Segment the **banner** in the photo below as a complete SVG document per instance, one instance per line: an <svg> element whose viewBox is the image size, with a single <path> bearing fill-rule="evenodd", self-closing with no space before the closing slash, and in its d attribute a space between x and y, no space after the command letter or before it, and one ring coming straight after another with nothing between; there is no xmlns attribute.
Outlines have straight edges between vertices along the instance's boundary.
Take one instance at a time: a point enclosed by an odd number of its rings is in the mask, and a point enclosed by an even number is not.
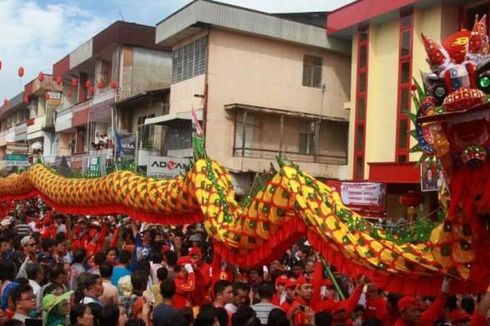
<svg viewBox="0 0 490 326"><path fill-rule="evenodd" d="M190 167L190 159L186 158L165 157L161 156L149 156L147 168L147 176L158 178L171 178L177 176L186 172Z"/></svg>
<svg viewBox="0 0 490 326"><path fill-rule="evenodd" d="M421 189L423 192L434 191L438 191L444 182L445 176L440 164L438 160L431 161L425 161L420 164L420 171Z"/></svg>
<svg viewBox="0 0 490 326"><path fill-rule="evenodd" d="M135 135L120 136L120 135L116 133L116 137L117 155L119 157L127 159L134 159L135 155L136 142L136 138Z"/></svg>
<svg viewBox="0 0 490 326"><path fill-rule="evenodd" d="M385 184L380 183L368 182L341 182L341 190L340 192L342 201L345 205L352 206L360 206L375 207L384 210L386 195L386 189Z"/></svg>

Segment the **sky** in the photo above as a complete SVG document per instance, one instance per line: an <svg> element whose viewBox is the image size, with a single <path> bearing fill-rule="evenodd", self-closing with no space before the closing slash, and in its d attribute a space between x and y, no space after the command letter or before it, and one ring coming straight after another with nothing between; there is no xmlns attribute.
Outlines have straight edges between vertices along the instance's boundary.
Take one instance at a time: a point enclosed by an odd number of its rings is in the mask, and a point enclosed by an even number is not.
<svg viewBox="0 0 490 326"><path fill-rule="evenodd" d="M122 20L155 26L160 21L169 15L190 2L190 0L0 0L0 59L1 63L0 78L0 100L13 97L23 90L24 85L36 77L40 71L51 73L53 64L116 20ZM353 0L222 0L222 2L271 13L321 11L331 11ZM24 69L25 73L21 79L18 75L18 69L21 65Z"/></svg>

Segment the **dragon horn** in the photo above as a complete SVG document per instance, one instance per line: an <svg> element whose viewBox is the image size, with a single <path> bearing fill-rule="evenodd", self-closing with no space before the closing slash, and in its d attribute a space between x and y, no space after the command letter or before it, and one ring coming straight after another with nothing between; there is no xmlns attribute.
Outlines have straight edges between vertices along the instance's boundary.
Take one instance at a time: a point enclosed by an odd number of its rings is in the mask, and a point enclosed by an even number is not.
<svg viewBox="0 0 490 326"><path fill-rule="evenodd" d="M449 61L449 57L447 53L443 47L433 40L426 36L422 33L421 35L428 58L428 62L432 69L437 68L445 64Z"/></svg>
<svg viewBox="0 0 490 326"><path fill-rule="evenodd" d="M468 53L479 54L487 54L489 48L487 32L486 15L484 15L479 21L476 15L475 22L468 44Z"/></svg>

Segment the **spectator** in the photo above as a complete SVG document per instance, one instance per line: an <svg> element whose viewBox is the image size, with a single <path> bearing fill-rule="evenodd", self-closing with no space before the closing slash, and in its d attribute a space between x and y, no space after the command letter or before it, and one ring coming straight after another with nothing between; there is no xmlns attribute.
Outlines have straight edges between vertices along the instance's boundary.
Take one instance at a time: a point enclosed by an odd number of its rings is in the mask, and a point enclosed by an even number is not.
<svg viewBox="0 0 490 326"><path fill-rule="evenodd" d="M81 274L86 271L85 267L86 251L83 249L78 249L74 251L72 264L70 270L70 278L69 285L70 289L76 289L78 286L78 280Z"/></svg>
<svg viewBox="0 0 490 326"><path fill-rule="evenodd" d="M119 264L114 267L111 279L111 283L115 286L117 286L120 278L124 276L131 275L131 273L128 268L129 263L131 258L131 253L128 251L123 250L120 254L119 259Z"/></svg>
<svg viewBox="0 0 490 326"><path fill-rule="evenodd" d="M141 318L142 309L145 303L143 297L143 293L147 287L148 277L146 273L140 270L136 270L131 276L132 292L130 296L123 298L122 303L126 311L129 318Z"/></svg>
<svg viewBox="0 0 490 326"><path fill-rule="evenodd" d="M284 310L280 309L274 308L269 313L267 326L290 326L290 323ZM327 325L321 324L322 326L326 326Z"/></svg>
<svg viewBox="0 0 490 326"><path fill-rule="evenodd" d="M167 269L164 267L160 267L157 271L157 280L159 281L151 286L151 290L154 300L154 304L157 305L162 302L162 298L161 294L160 285L166 278L167 280L168 273Z"/></svg>
<svg viewBox="0 0 490 326"><path fill-rule="evenodd" d="M22 285L13 289L10 294L10 299L15 310L15 314L14 314L12 319L15 319L25 323L26 319L30 318L32 312L34 312L36 308L36 297L32 289L29 285Z"/></svg>
<svg viewBox="0 0 490 326"><path fill-rule="evenodd" d="M42 303L42 308L44 312L43 325L52 326L56 326L63 325L67 324L67 320L70 314L70 298L74 291L68 291L59 296L52 294L48 294L43 298Z"/></svg>
<svg viewBox="0 0 490 326"><path fill-rule="evenodd" d="M233 300L232 302L225 305L225 309L226 309L232 313L235 313L240 306L249 306L250 304L250 292L251 288L250 287L247 283L241 282L235 282L233 285Z"/></svg>
<svg viewBox="0 0 490 326"><path fill-rule="evenodd" d="M94 324L94 317L89 306L84 304L76 304L75 306L71 308L70 315L70 321L71 325L80 326L93 326Z"/></svg>
<svg viewBox="0 0 490 326"><path fill-rule="evenodd" d="M274 309L281 309L281 308L272 304L272 298L274 294L275 289L272 283L266 281L264 282L260 283L257 290L260 298L260 302L251 306L256 313L262 325L267 325L270 312Z"/></svg>
<svg viewBox="0 0 490 326"><path fill-rule="evenodd" d="M26 271L27 277L29 281L29 284L33 290L33 292L36 297L36 311L40 311L42 307L42 290L41 285L44 279L44 273L43 269L41 265L36 263L31 263L26 265Z"/></svg>
<svg viewBox="0 0 490 326"><path fill-rule="evenodd" d="M170 279L167 279L160 283L160 289L162 300L162 302L155 307L153 314L153 323L156 325L170 325L172 320L176 317L177 311L172 305L172 299L176 292L175 281Z"/></svg>
<svg viewBox="0 0 490 326"><path fill-rule="evenodd" d="M103 293L103 282L101 277L97 275L93 274L85 273L81 273L80 278L79 285L77 289L77 298L80 294L84 297L78 302L89 306L92 313L94 317L94 325L100 325L100 320L102 313L102 304L98 299Z"/></svg>
<svg viewBox="0 0 490 326"><path fill-rule="evenodd" d="M103 281L103 288L104 288L102 296L99 299L103 305L112 304L119 304L119 300L118 291L116 287L111 283L111 279L113 271L113 265L108 262L103 262L100 266L100 274Z"/></svg>
<svg viewBox="0 0 490 326"><path fill-rule="evenodd" d="M125 326L128 321L128 318L126 312L123 307L115 304L108 304L103 307L101 319L101 324L105 326Z"/></svg>

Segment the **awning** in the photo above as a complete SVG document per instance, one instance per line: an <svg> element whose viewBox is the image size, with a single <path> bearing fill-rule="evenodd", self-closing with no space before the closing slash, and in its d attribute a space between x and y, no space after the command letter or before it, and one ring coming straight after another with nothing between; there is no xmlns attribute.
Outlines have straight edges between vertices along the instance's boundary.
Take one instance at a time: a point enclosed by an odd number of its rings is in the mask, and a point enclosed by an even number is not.
<svg viewBox="0 0 490 326"><path fill-rule="evenodd" d="M265 107L237 103L231 104L225 104L225 111L245 111L277 115L279 116L282 115L286 117L298 118L316 120L326 120L343 122L347 122L350 120L346 117L342 117L322 115L282 109Z"/></svg>
<svg viewBox="0 0 490 326"><path fill-rule="evenodd" d="M182 112L173 114L169 114L147 119L145 121L145 125L167 125L178 120L186 120L191 121L192 119L192 111L187 111L189 112ZM202 122L203 112L203 111L204 110L200 109L195 111L198 120Z"/></svg>

